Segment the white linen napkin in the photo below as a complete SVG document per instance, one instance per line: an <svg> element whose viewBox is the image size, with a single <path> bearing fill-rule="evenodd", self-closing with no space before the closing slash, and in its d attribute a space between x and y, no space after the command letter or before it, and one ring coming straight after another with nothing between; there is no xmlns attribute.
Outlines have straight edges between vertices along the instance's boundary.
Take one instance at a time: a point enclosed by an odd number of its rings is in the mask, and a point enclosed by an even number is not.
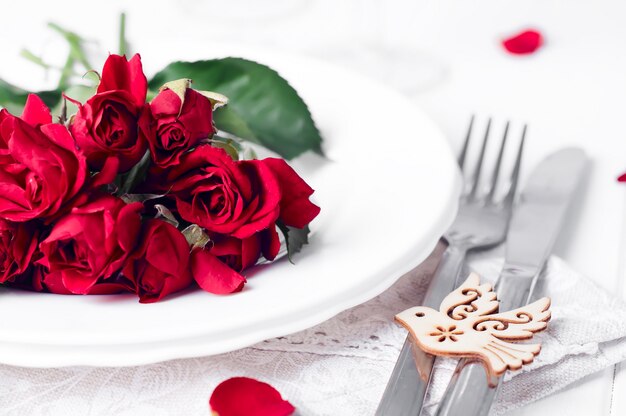
<svg viewBox="0 0 626 416"><path fill-rule="evenodd" d="M626 359L626 304L618 298L610 295L591 281L573 270L562 260L556 257L552 257L534 297L550 296L552 300L552 318L546 331L535 335L542 343L542 350L533 363L514 373L507 373L501 389L492 409L491 415L500 415L551 394L587 375L604 369ZM428 408L433 409L443 393L456 363L454 360L445 360L437 369L434 380L433 394L427 400ZM502 259L497 260L481 260L471 263L472 268L493 282L502 267Z"/></svg>
<svg viewBox="0 0 626 416"><path fill-rule="evenodd" d="M587 375L601 370L626 359L626 304L603 290L590 280L571 269L564 261L556 257L552 257L535 292L535 297L549 296L552 300L552 317L547 330L534 336L542 341L542 351L532 364L515 373L508 373L492 409L491 415L500 415L551 394ZM258 346L262 348L317 353L383 358L395 360L407 332L390 322L394 314L419 303L417 299L422 297L426 282L425 276L432 272L433 264L426 264L417 270L417 275L407 276L392 288L375 299L345 312L333 319L314 328L288 337L267 341ZM442 359L436 368L432 388L426 402L426 411L432 411L442 396L456 364L456 360ZM503 263L502 259L488 259L482 258L470 262L470 268L480 274L483 280L493 282L497 278Z"/></svg>

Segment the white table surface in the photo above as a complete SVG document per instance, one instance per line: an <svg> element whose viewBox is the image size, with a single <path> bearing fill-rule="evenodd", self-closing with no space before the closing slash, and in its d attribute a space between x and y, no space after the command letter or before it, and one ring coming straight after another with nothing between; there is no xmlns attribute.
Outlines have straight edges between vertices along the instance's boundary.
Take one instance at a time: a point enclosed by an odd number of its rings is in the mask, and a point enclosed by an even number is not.
<svg viewBox="0 0 626 416"><path fill-rule="evenodd" d="M165 41L197 42L200 47L218 42L239 42L306 54L339 63L385 80L408 95L439 124L455 148L459 148L469 115L474 112L482 119L491 115L499 122L506 119L530 124L524 172L550 151L570 144L585 148L593 160L592 170L555 252L608 290L626 297L624 188L614 181L626 166L626 3L617 1L542 0L512 1L396 1L392 2L312 0L236 1L227 2L190 0L125 3L117 0L96 5L84 2L15 2L3 5L3 20L0 31L3 53L2 77L15 82L42 75L33 67L15 60L22 46L52 56L54 39L43 23L53 20L99 41L104 48L115 52L117 14L122 8L128 12L128 36L139 50L142 44ZM583 379L564 391L510 414L527 415L561 414L598 416L626 414L626 371L616 367ZM498 41L506 35L529 26L540 28L546 37L545 48L531 57L514 57L503 52Z"/></svg>

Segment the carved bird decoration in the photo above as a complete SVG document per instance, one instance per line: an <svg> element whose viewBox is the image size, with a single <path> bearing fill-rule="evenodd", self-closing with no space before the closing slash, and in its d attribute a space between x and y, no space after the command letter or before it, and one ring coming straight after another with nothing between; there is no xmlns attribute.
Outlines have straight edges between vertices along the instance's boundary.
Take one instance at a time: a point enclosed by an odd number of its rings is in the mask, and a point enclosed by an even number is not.
<svg viewBox="0 0 626 416"><path fill-rule="evenodd" d="M467 357L479 359L484 363L489 376L501 376L507 369L518 370L525 364L529 364L540 351L541 344L524 344L507 342L532 339L534 333L545 329L551 316L549 298L543 298L533 303L514 310L498 313L499 302L490 284L480 284L480 277L473 272L463 284L452 292L442 301L439 311L423 306L410 308L396 315L396 320L409 330L414 340L422 350L433 355L444 356Z"/></svg>

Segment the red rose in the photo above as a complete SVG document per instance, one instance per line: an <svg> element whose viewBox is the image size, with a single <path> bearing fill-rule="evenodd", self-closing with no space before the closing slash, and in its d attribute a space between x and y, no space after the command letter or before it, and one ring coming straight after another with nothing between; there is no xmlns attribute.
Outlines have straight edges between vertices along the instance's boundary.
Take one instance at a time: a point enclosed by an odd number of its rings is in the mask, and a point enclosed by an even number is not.
<svg viewBox="0 0 626 416"><path fill-rule="evenodd" d="M78 104L79 110L72 120L70 129L79 147L86 156L90 168L100 171L108 158L116 158L119 162L119 171L124 172L133 167L143 156L147 148L146 140L138 127L140 117L150 117L145 102L147 90L147 79L143 73L140 57L137 53L129 62L124 56L110 55L105 63L97 93L83 105Z"/></svg>
<svg viewBox="0 0 626 416"><path fill-rule="evenodd" d="M12 223L4 220L0 220L0 283L9 282L23 275L28 269L38 244L38 231L36 225L32 223Z"/></svg>
<svg viewBox="0 0 626 416"><path fill-rule="evenodd" d="M225 234L240 239L249 237L262 230L272 227L279 214L280 192L279 183L270 169L258 161L234 162L223 149L202 144L192 152L183 154L180 159L180 164L149 179L149 186L165 191L175 199L177 209L181 217L187 221L198 225L213 233Z"/></svg>
<svg viewBox="0 0 626 416"><path fill-rule="evenodd" d="M152 117L142 119L142 126L150 148L152 159L156 165L163 167L178 164L181 154L198 145L201 141L210 137L214 132L211 103L208 98L192 89L186 89L184 102L181 109L181 100L177 94L169 89L165 89L152 100L150 107Z"/></svg>
<svg viewBox="0 0 626 416"><path fill-rule="evenodd" d="M59 124L52 124L50 112L41 99L34 95L29 94L22 119L13 116L4 110L0 114L0 190L0 217L11 221L22 222L37 218L47 218L56 214L73 198L77 195L85 183L88 173L84 157L76 148L74 141L66 128Z"/></svg>
<svg viewBox="0 0 626 416"><path fill-rule="evenodd" d="M43 282L49 290L54 292L82 294L94 293L92 289L100 279L105 281L121 269L130 252L135 248L141 225L140 213L143 207L141 203L127 204L120 199L109 195L103 195L82 206L74 208L70 213L60 218L54 225L48 237L40 243L40 250L43 256L38 262L47 268L48 273L43 276Z"/></svg>
<svg viewBox="0 0 626 416"><path fill-rule="evenodd" d="M177 228L159 219L149 219L144 222L139 245L132 254L123 270L123 275L135 282L135 289L142 303L150 303L155 302L167 295L181 290L189 286L192 282L189 266L190 248L185 238Z"/></svg>

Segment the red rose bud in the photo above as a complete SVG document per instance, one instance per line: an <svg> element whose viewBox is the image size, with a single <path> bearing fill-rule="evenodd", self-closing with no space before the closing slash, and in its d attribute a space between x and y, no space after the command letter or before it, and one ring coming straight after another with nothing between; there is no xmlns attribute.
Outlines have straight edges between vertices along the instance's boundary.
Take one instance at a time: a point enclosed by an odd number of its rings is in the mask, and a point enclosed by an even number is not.
<svg viewBox="0 0 626 416"><path fill-rule="evenodd" d="M124 276L135 282L136 290L142 304L155 302L167 295L181 290L189 286L192 282L189 266L190 248L183 234L174 226L159 219L149 219L144 222L139 246L133 253L123 271Z"/></svg>
<svg viewBox="0 0 626 416"><path fill-rule="evenodd" d="M38 262L48 270L43 277L43 283L51 292L82 294L94 293L94 287L98 281L106 281L121 269L128 256L135 248L141 225L140 213L143 207L141 203L127 204L120 199L109 195L99 197L84 205L73 209L70 213L62 217L56 222L47 238L40 243L40 250L43 256Z"/></svg>
<svg viewBox="0 0 626 416"><path fill-rule="evenodd" d="M287 416L292 415L295 411L295 407L290 403L282 398L279 392L270 385L251 378L241 377L236 377L227 380L218 385L213 392L209 400L209 404L212 411L216 416Z"/></svg>
<svg viewBox="0 0 626 416"><path fill-rule="evenodd" d="M51 124L50 112L41 99L34 95L29 95L22 119L13 116L4 110L0 110L0 187L3 191L0 197L0 217L11 221L22 222L37 218L49 218L58 213L79 193L86 180L88 172L84 156L76 150L75 144L68 130L60 124Z"/></svg>
<svg viewBox="0 0 626 416"><path fill-rule="evenodd" d="M97 93L83 105L77 104L80 108L72 121L70 128L78 146L86 156L89 166L94 170L101 170L108 158L117 158L119 162L119 171L124 172L133 167L143 156L147 148L146 139L138 127L139 119L151 116L145 103L147 88L147 79L143 73L140 57L137 53L129 62L124 56L110 55L105 63Z"/></svg>
<svg viewBox="0 0 626 416"><path fill-rule="evenodd" d="M164 89L152 100L150 107L152 118L143 118L141 127L147 137L153 161L157 166L164 167L178 164L181 154L196 146L203 140L207 139L214 133L211 102L206 97L194 90L187 88L185 94L184 104L176 93L169 89Z"/></svg>
<svg viewBox="0 0 626 416"><path fill-rule="evenodd" d="M541 33L535 30L526 30L502 41L503 47L509 52L513 54L530 54L535 52L543 43L543 37Z"/></svg>
<svg viewBox="0 0 626 416"><path fill-rule="evenodd" d="M12 281L22 276L29 268L32 259L38 244L38 234L37 225L33 223L12 223L4 220L0 220L0 283L4 283Z"/></svg>

